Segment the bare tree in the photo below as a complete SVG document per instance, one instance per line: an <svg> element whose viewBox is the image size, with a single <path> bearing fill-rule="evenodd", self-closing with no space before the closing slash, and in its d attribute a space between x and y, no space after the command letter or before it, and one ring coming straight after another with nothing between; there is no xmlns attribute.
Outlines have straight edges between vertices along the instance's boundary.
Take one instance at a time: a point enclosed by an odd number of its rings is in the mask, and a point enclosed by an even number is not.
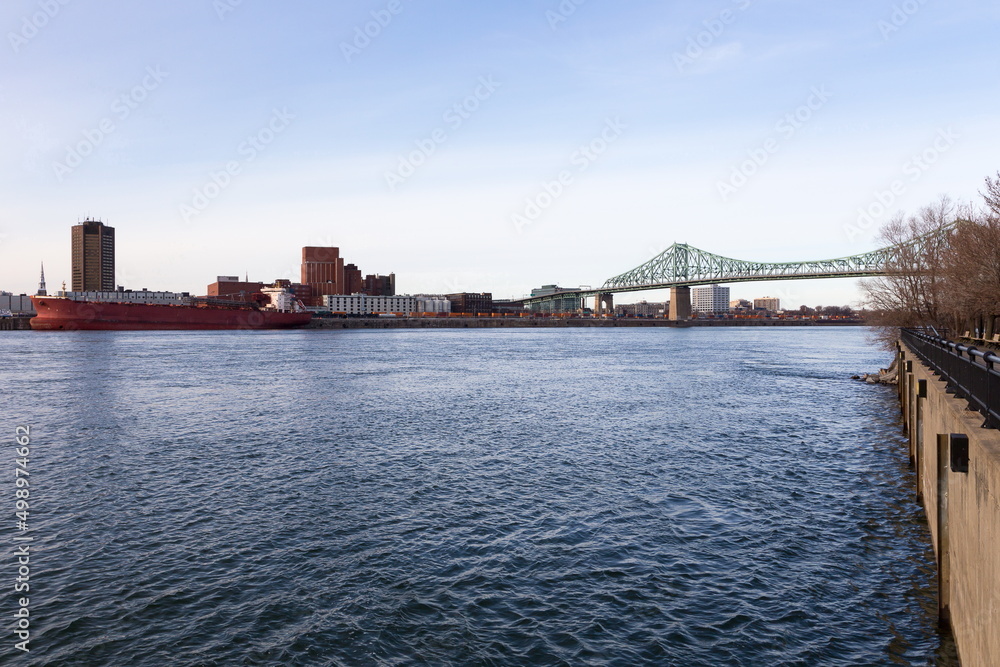
<svg viewBox="0 0 1000 667"><path fill-rule="evenodd" d="M998 172L996 178L986 177L985 181L986 187L986 191L980 193L984 199L992 217L1000 217L1000 172Z"/></svg>
<svg viewBox="0 0 1000 667"><path fill-rule="evenodd" d="M989 208L985 213L969 208L964 211L960 223L952 236L944 267L947 285L947 297L956 320L967 323L968 327L979 331L982 336L988 338L994 335L996 318L1000 317L1000 209L993 208L1000 203L1000 177L996 181L987 177L987 192L983 195Z"/></svg>
<svg viewBox="0 0 1000 667"><path fill-rule="evenodd" d="M983 194L985 210L967 204L958 208L946 197L923 209L915 216L896 215L881 231L881 240L895 249L887 266L886 275L862 281L865 306L870 312L872 322L884 328L875 337L884 342L894 342L897 327L928 326L974 330L987 339L994 334L1000 313L1000 171L996 177L986 177Z"/></svg>
<svg viewBox="0 0 1000 667"><path fill-rule="evenodd" d="M947 230L954 221L955 207L949 198L943 196L937 203L922 208L918 214L909 217L899 214L889 221L879 234L884 244L894 248L886 267L886 275L863 280L861 285L864 296L864 306L872 315L873 325L893 328L885 334L890 339L895 340L895 328L926 326L941 327L951 323L953 312L946 302L946 288L944 270L950 235Z"/></svg>

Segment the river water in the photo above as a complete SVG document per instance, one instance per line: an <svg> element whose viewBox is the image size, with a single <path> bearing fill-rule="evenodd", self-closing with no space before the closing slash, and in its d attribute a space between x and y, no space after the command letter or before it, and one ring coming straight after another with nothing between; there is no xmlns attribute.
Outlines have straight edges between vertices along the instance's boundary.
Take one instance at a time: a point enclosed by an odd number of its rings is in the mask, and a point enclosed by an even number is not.
<svg viewBox="0 0 1000 667"><path fill-rule="evenodd" d="M953 647L937 633L935 567L923 514L917 506L893 388L866 386L848 377L887 365L889 355L868 345L863 328L816 328L452 330L241 332L5 332L0 338L10 524L5 541L30 535L30 654L22 655L11 632L0 646L3 664L152 666L173 665L876 665L955 665ZM31 427L29 531L17 531L14 521L14 428L21 423ZM8 588L3 614L12 619L19 598ZM18 566L9 558L4 577L12 586Z"/></svg>

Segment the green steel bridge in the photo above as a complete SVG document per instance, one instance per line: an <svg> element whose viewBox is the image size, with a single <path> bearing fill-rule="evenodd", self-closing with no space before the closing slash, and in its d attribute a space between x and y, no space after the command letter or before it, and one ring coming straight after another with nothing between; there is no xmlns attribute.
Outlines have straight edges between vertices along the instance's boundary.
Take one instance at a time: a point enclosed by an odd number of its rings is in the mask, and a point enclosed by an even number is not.
<svg viewBox="0 0 1000 667"><path fill-rule="evenodd" d="M926 244L941 242L958 223L943 226L905 244L890 246L857 255L832 259L795 262L765 262L741 260L721 256L684 244L676 243L652 259L631 270L609 279L598 289L560 290L559 296L577 295L582 298L596 297L596 311L601 312L604 305L611 307L611 294L660 289L671 289L671 315L678 314L683 320L690 311L689 288L693 286L726 283L807 279L866 277L887 274L887 267L907 264L906 258L919 257ZM524 305L544 304L552 295L524 298ZM679 311L673 306L678 301Z"/></svg>
<svg viewBox="0 0 1000 667"><path fill-rule="evenodd" d="M784 263L747 261L724 257L684 244L675 243L664 252L638 267L607 280L597 292L606 293L622 292L724 283L814 278L857 277L880 275L891 258L891 249L882 249L859 255L835 259Z"/></svg>

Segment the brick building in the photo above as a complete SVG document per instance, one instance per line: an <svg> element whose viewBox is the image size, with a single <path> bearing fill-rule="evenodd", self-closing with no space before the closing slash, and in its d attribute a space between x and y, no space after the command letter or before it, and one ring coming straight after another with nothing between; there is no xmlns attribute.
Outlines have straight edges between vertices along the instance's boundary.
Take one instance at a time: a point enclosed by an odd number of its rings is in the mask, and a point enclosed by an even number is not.
<svg viewBox="0 0 1000 667"><path fill-rule="evenodd" d="M395 287L395 273L386 276L378 275L367 275L364 280L363 292L368 295L373 296L394 296L396 292Z"/></svg>
<svg viewBox="0 0 1000 667"><path fill-rule="evenodd" d="M310 305L322 305L322 296L345 294L347 290L344 261L339 254L339 248L333 247L303 247L302 252L301 277L300 283L310 287Z"/></svg>
<svg viewBox="0 0 1000 667"><path fill-rule="evenodd" d="M446 295L451 304L451 312L468 314L489 313L493 313L493 301L491 293L458 293Z"/></svg>
<svg viewBox="0 0 1000 667"><path fill-rule="evenodd" d="M250 301L253 294L260 293L265 285L261 282L255 282L241 281L238 276L218 276L217 281L207 286L207 297L238 301Z"/></svg>
<svg viewBox="0 0 1000 667"><path fill-rule="evenodd" d="M344 270L345 288L345 294L356 294L364 291L364 280L361 271L354 263L346 265Z"/></svg>

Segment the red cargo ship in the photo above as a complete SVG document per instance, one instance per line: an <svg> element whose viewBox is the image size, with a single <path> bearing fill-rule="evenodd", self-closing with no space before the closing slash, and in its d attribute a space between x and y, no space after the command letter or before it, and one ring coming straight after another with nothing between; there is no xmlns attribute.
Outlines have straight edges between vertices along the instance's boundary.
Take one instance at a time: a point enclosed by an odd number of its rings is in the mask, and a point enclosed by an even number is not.
<svg viewBox="0 0 1000 667"><path fill-rule="evenodd" d="M226 302L208 299L189 298L177 303L151 303L105 300L79 300L67 297L31 296L37 315L29 321L33 330L202 330L273 329L302 327L310 322L313 314L296 303L293 310L282 310L269 306L262 307L259 303Z"/></svg>

